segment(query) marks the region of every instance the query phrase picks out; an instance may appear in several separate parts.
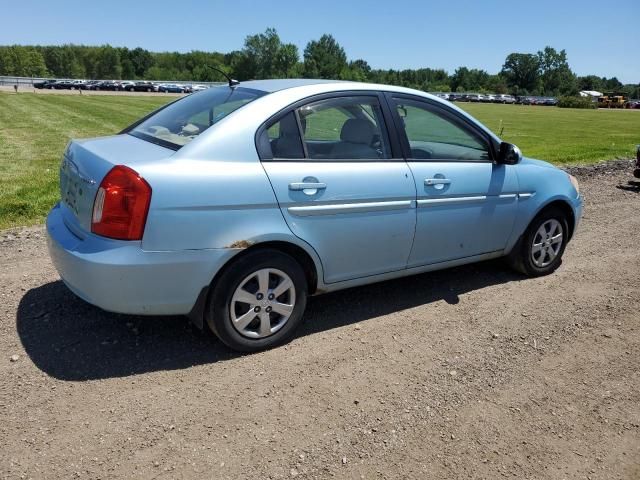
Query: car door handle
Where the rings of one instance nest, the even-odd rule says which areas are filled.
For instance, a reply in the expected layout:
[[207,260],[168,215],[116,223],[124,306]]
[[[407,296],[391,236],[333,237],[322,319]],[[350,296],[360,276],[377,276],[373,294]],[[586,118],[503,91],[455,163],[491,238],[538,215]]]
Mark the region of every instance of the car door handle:
[[289,184],[289,190],[295,191],[310,190],[319,190],[326,189],[327,185],[321,182],[295,182]]
[[446,185],[451,184],[451,180],[450,179],[442,178],[428,178],[424,180],[424,184],[427,186],[440,185]]

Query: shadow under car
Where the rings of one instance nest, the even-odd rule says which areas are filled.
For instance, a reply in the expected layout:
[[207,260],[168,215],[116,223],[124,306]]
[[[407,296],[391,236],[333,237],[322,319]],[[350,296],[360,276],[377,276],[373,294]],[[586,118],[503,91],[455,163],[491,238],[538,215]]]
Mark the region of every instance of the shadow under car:
[[[229,349],[207,332],[200,331],[183,316],[163,317],[133,316],[110,313],[88,304],[71,293],[60,280],[29,290],[21,299],[17,313],[17,332],[27,354],[40,370],[58,379],[68,381],[81,381],[128,376],[163,370],[172,370],[232,359],[240,355]],[[504,268],[501,262],[495,260],[368,285],[310,298],[302,327],[298,330],[296,337],[305,336],[441,300],[457,305],[461,294],[493,285],[522,280],[523,277]]]

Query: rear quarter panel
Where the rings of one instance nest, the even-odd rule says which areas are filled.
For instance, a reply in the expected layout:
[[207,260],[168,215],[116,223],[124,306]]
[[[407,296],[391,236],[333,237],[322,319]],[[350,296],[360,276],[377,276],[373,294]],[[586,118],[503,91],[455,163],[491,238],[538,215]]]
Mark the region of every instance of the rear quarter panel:
[[139,171],[152,187],[153,193],[142,245],[145,250],[155,251],[224,248],[235,248],[263,241],[267,237],[271,240],[292,236],[282,216],[273,191],[261,164],[257,161],[228,162],[224,161],[179,159],[162,164],[141,166]]

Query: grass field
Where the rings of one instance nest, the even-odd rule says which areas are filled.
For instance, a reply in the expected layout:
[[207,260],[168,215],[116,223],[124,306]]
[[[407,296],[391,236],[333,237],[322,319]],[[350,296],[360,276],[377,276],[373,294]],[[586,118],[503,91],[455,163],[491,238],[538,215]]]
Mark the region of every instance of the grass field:
[[[58,198],[58,166],[62,152],[69,139],[106,135],[116,133],[134,120],[172,99],[167,97],[135,96],[94,96],[18,94],[0,93],[0,229],[15,226],[41,222],[48,211]],[[503,126],[503,139],[517,144],[525,155],[548,160],[558,164],[571,163],[586,163],[634,155],[635,143],[640,143],[640,111],[569,110],[550,107],[539,107],[504,105],[462,104],[462,107],[498,134]]]

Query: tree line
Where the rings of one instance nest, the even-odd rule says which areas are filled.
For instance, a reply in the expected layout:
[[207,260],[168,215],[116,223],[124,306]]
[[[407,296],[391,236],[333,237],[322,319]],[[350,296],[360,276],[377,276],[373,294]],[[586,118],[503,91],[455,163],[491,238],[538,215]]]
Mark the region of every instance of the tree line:
[[593,75],[577,76],[570,68],[565,50],[558,51],[548,46],[536,53],[512,53],[507,56],[500,72],[493,74],[481,69],[457,68],[452,74],[442,69],[423,68],[398,70],[390,69],[372,69],[364,59],[349,60],[344,49],[332,35],[326,34],[307,43],[302,55],[294,44],[283,42],[275,29],[269,28],[264,32],[246,37],[243,48],[229,53],[193,51],[187,53],[169,52],[153,52],[140,48],[130,49],[125,47],[72,45],[52,46],[0,46],[0,75],[66,78],[103,79],[211,81],[224,81],[224,77],[206,66],[216,66],[240,81],[259,78],[328,78],[390,84],[434,92],[483,92],[550,96],[575,95],[581,90],[590,90],[623,92],[634,98],[640,97],[640,84],[623,84],[615,77],[609,78]]

